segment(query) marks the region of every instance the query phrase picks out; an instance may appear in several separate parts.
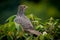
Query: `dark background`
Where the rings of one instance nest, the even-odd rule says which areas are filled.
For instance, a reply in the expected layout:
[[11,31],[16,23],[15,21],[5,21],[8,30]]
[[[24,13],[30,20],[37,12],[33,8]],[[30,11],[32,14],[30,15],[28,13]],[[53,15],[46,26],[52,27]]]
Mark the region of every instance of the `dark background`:
[[31,14],[31,13],[35,15],[44,20],[52,16],[53,17],[56,19],[60,19],[60,0],[0,0],[0,24],[4,23],[7,18],[11,16],[16,14],[17,13],[17,9],[18,5],[23,4],[29,6],[29,7],[26,12],[26,16],[27,14]]

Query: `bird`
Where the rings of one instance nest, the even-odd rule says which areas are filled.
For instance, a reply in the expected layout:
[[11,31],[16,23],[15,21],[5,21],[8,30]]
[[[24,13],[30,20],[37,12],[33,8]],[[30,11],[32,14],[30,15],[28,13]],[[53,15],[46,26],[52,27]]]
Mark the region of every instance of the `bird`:
[[42,33],[40,32],[35,30],[31,22],[27,16],[24,15],[26,14],[24,14],[26,9],[29,7],[25,5],[19,5],[18,8],[17,14],[15,20],[14,18],[14,22],[16,22],[16,23],[21,25],[24,31],[28,32],[32,34],[34,34],[38,36]]

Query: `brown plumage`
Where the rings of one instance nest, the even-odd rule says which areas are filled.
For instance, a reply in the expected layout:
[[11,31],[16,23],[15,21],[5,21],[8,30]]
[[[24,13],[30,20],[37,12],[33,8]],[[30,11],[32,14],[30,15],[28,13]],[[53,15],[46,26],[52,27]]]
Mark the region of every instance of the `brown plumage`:
[[18,11],[15,19],[14,20],[15,22],[19,24],[23,27],[24,31],[29,32],[36,35],[40,35],[41,33],[38,31],[34,30],[33,26],[31,22],[24,14],[25,10],[25,9],[28,7],[24,5],[20,5],[18,8]]

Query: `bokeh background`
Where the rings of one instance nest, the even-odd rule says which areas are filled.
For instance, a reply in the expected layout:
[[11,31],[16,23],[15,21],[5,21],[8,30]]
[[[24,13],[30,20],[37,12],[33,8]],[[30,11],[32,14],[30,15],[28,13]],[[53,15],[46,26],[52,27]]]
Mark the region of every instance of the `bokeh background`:
[[54,17],[56,19],[60,19],[60,0],[0,0],[0,24],[4,23],[7,18],[11,16],[16,14],[17,12],[18,5],[23,5],[21,4],[29,6],[28,7],[28,8],[25,13],[25,15],[32,14],[44,20],[41,21],[43,21],[49,18],[50,17]]

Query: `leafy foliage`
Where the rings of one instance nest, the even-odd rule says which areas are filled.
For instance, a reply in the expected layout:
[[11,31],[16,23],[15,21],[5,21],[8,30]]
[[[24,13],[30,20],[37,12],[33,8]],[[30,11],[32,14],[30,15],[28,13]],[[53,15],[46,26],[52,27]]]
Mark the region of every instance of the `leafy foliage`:
[[34,34],[29,35],[29,33],[24,32],[24,31],[21,25],[18,24],[14,22],[15,15],[12,16],[7,19],[5,24],[1,25],[0,26],[0,40],[60,40],[60,36],[59,38],[60,32],[60,25],[59,21],[60,19],[53,19],[52,17],[43,23],[41,20],[43,20],[37,17],[32,14],[29,15],[26,16],[31,20],[31,21],[35,29],[36,30],[41,32],[42,34],[38,36],[32,35]]

